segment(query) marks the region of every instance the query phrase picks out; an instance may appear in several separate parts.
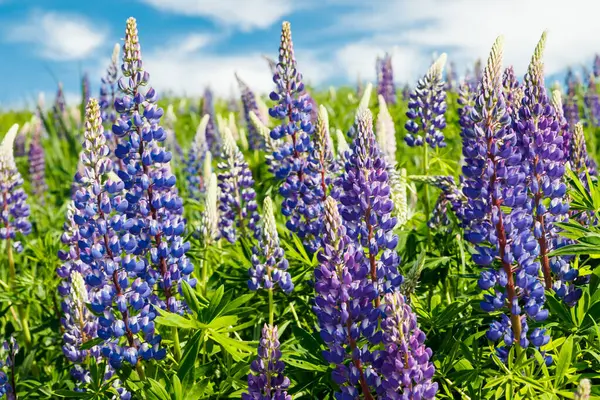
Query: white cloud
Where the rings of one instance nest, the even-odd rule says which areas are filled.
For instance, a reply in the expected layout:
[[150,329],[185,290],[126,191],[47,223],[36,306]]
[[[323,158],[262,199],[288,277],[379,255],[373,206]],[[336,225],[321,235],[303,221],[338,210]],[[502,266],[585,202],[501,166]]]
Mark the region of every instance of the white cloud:
[[178,14],[193,16],[201,16],[216,20],[220,24],[237,28],[243,31],[249,31],[255,29],[263,29],[268,27],[290,13],[293,9],[298,7],[293,4],[293,0],[177,0],[172,0],[168,1],[160,0],[140,0],[158,9]]
[[[207,85],[219,96],[230,96],[232,89],[237,93],[237,84],[234,76],[236,72],[252,89],[259,93],[269,93],[274,86],[268,65],[259,52],[231,54],[216,54],[207,50],[206,46],[213,43],[219,38],[203,35],[192,34],[175,40],[160,49],[144,51],[144,64],[151,76],[150,84],[162,93],[168,90],[176,94],[201,95]],[[299,69],[303,74],[305,81],[314,84],[320,84],[334,73],[334,66],[318,59],[314,52],[298,49],[296,53],[298,60]]]
[[34,45],[41,56],[48,59],[62,61],[83,59],[89,56],[104,43],[106,36],[105,30],[82,17],[74,14],[66,14],[54,12],[32,12],[27,19],[11,26],[7,33],[7,39],[15,42],[30,43]]
[[[573,0],[568,5],[562,0],[490,0],[484,1],[462,0],[423,0],[418,2],[397,0],[374,2],[357,10],[341,15],[338,21],[329,28],[329,32],[359,32],[368,36],[362,41],[365,51],[377,46],[398,44],[406,58],[394,60],[400,71],[411,75],[394,74],[401,80],[415,79],[424,72],[431,59],[431,52],[447,52],[450,60],[455,61],[461,72],[478,58],[486,59],[490,48],[496,37],[502,33],[505,37],[504,65],[514,64],[517,73],[524,74],[534,48],[542,32],[548,30],[547,46],[544,56],[547,74],[556,73],[571,65],[589,60],[600,48],[597,39],[600,35],[600,26],[597,22],[597,16],[600,11],[600,3],[594,0]],[[352,54],[351,44],[344,50]],[[371,59],[371,71],[375,68]]]

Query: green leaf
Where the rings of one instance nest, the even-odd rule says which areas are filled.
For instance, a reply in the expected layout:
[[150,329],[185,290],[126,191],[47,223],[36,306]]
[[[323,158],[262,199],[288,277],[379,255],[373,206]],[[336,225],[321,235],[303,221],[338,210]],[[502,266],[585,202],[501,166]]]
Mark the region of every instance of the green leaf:
[[218,309],[224,294],[224,287],[222,284],[213,294],[210,300],[209,307],[203,311],[204,317],[203,322],[209,323],[213,319],[218,315]]
[[555,385],[557,388],[561,384],[563,379],[566,375],[567,371],[571,364],[573,348],[573,336],[569,336],[561,348],[556,367],[555,376]]
[[193,320],[183,317],[177,314],[166,311],[159,308],[156,309],[160,315],[156,317],[155,322],[161,325],[186,329],[191,329],[202,328],[202,325]]
[[197,314],[199,313],[202,307],[195,294],[194,290],[187,281],[183,280],[181,288],[186,303],[190,308],[193,311]]
[[182,386],[180,380],[177,375],[173,375],[171,378],[171,383],[173,394],[172,399],[175,400],[184,400]]
[[185,351],[180,362],[179,367],[177,374],[181,381],[185,380],[186,375],[193,369],[199,352],[201,343],[200,342],[204,331],[197,331],[190,339],[186,344]]
[[227,304],[220,313],[226,315],[239,309],[241,305],[245,304],[249,301],[254,297],[254,293],[250,293],[252,294],[246,294],[238,297],[232,301]]
[[147,378],[147,382],[148,382],[150,386],[147,390],[152,397],[151,396],[152,399],[161,400],[172,400],[165,388],[157,381],[151,378]]
[[89,340],[85,342],[80,346],[80,350],[86,350],[91,349],[91,348],[104,342],[104,340],[103,339],[98,337],[91,340]]

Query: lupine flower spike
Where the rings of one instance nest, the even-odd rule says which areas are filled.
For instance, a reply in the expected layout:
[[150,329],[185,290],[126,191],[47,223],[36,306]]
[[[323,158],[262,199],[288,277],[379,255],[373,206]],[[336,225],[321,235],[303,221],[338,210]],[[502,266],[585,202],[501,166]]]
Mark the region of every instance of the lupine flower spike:
[[292,396],[287,394],[287,390],[290,385],[290,380],[284,374],[285,365],[281,359],[281,352],[277,326],[264,324],[258,350],[258,358],[251,363],[251,372],[248,376],[248,391],[242,394],[241,400],[292,400]]
[[383,96],[386,103],[391,105],[396,103],[396,91],[395,86],[393,78],[392,55],[386,53],[384,57],[380,61],[378,68],[378,86],[377,91],[378,95]]
[[271,130],[271,137],[275,140],[288,138],[273,156],[279,165],[276,176],[284,181],[279,190],[284,199],[282,206],[282,212],[288,219],[286,226],[300,237],[309,252],[314,253],[318,248],[322,223],[319,218],[322,210],[322,200],[323,196],[318,174],[308,166],[312,163],[313,147],[312,135],[314,129],[311,122],[311,106],[308,95],[304,94],[304,86],[301,75],[297,69],[289,22],[284,22],[282,28],[281,41],[277,71],[273,78],[277,89],[270,93],[270,99],[277,103],[269,110],[271,117],[282,120],[282,124]]
[[219,208],[220,212],[220,228],[222,237],[233,243],[241,236],[250,233],[256,237],[259,231],[257,225],[259,218],[254,187],[254,180],[248,165],[234,140],[230,128],[223,128],[222,160],[218,165],[219,172],[218,177],[220,192]]
[[185,172],[188,184],[188,189],[191,197],[195,199],[199,199],[201,194],[205,191],[206,184],[205,179],[208,178],[202,172],[206,156],[209,152],[206,137],[206,130],[211,116],[207,114],[203,116],[197,128],[195,136],[188,153]]
[[265,161],[269,168],[269,172],[274,174],[278,169],[278,165],[277,161],[274,157],[274,154],[278,152],[279,147],[281,147],[282,143],[281,139],[276,140],[271,137],[270,133],[271,131],[254,112],[250,111],[249,116],[250,121],[253,125],[256,130],[261,137],[265,145]]
[[336,166],[334,163],[334,158],[332,148],[332,143],[329,131],[329,120],[327,110],[322,104],[319,108],[314,137],[314,155],[313,153],[311,168],[315,170],[319,175],[322,194],[322,201],[324,201],[328,193],[334,171]]
[[45,176],[45,158],[44,149],[41,142],[41,136],[42,132],[41,121],[35,116],[31,120],[32,136],[28,154],[30,185],[31,183],[32,194],[43,204],[47,187]]
[[[475,262],[484,268],[478,283],[482,290],[491,290],[490,294],[485,294],[481,306],[487,313],[507,308],[510,316],[502,315],[500,319],[492,323],[487,333],[488,340],[497,341],[502,338],[506,347],[498,347],[498,355],[504,360],[508,354],[508,347],[516,342],[518,346],[525,348],[532,342],[536,348],[548,343],[549,338],[538,327],[528,336],[527,316],[535,321],[543,321],[549,313],[543,307],[545,299],[543,286],[539,282],[540,265],[536,260],[539,250],[530,228],[533,224],[532,215],[532,203],[527,197],[526,174],[520,142],[511,127],[511,119],[507,112],[501,82],[503,38],[499,37],[494,44],[484,71],[479,93],[469,114],[474,124],[463,129],[464,179],[463,191],[467,199],[465,213],[466,219],[465,238],[475,245],[476,252],[471,256]],[[502,267],[497,270],[493,266],[496,260]]]
[[[16,367],[15,362],[16,356],[19,351],[19,346],[12,335],[8,340],[5,341],[0,348],[0,398],[2,398],[6,395],[7,400],[16,400]],[[8,370],[8,374],[2,370],[5,366]]]
[[[263,148],[264,146],[262,139],[252,123],[250,117],[249,113],[252,112],[260,118],[264,117],[263,113],[260,111],[257,100],[257,96],[255,94],[243,80],[236,74],[235,74],[241,94],[241,99],[242,103],[248,131],[248,139],[249,149],[253,150]],[[267,124],[268,120],[262,120],[263,124]]]
[[210,117],[206,130],[206,138],[208,149],[214,154],[219,154],[220,148],[220,135],[217,129],[217,121],[214,109],[213,102],[213,96],[212,92],[210,88],[206,88],[203,95],[201,115],[203,116],[208,114]]
[[574,400],[588,400],[590,399],[591,391],[591,383],[589,379],[584,378],[580,381],[576,391],[575,393]]
[[283,250],[280,245],[274,213],[272,200],[268,195],[265,199],[263,209],[263,224],[261,232],[260,245],[253,246],[252,253],[252,266],[249,271],[250,278],[248,284],[250,290],[257,290],[261,288],[272,290],[276,284],[286,293],[291,293],[294,288],[288,269],[288,263]]
[[445,127],[446,123],[444,115],[447,107],[446,100],[446,94],[444,89],[443,70],[446,60],[446,54],[442,54],[432,65],[425,76],[418,82],[415,90],[411,93],[408,105],[409,109],[406,114],[409,120],[405,125],[408,133],[405,137],[405,141],[410,147],[423,145],[423,139],[433,148],[446,146],[442,131]]
[[206,246],[209,246],[217,241],[220,237],[219,222],[218,197],[217,175],[214,173],[210,173],[206,188],[205,206],[201,220],[201,226],[200,230]]

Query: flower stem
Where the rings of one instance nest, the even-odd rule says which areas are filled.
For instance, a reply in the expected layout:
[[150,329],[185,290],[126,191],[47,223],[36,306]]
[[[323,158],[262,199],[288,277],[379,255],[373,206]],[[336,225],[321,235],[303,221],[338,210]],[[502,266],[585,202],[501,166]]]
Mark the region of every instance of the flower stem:
[[203,258],[202,256],[200,263],[201,261],[202,281],[202,292],[205,297],[207,293],[207,269],[208,267],[206,259],[208,254],[208,247],[207,245],[204,254]]
[[175,360],[179,363],[182,357],[182,356],[178,331],[177,327],[172,327],[173,340],[174,344],[174,356]]
[[[423,145],[423,161],[424,173],[427,177],[429,174],[429,145],[425,142]],[[425,183],[425,199],[424,203],[425,211],[425,220],[427,224],[429,218],[430,212],[430,200],[429,185]],[[427,227],[427,231],[428,247],[431,240],[431,235],[429,227]]]
[[145,381],[146,379],[144,368],[140,361],[136,364],[136,370],[141,381]]
[[270,326],[273,326],[274,320],[274,313],[273,294],[273,290],[272,288],[268,290],[269,308],[269,322]]
[[[24,339],[27,350],[31,348],[32,340],[31,333],[30,333],[26,310],[24,309],[22,305],[18,305],[17,308],[19,320],[15,322],[20,323],[23,333]],[[13,249],[10,238],[6,240],[7,249],[7,253],[9,268],[9,282],[10,288],[14,290],[16,285],[16,271],[15,267]]]

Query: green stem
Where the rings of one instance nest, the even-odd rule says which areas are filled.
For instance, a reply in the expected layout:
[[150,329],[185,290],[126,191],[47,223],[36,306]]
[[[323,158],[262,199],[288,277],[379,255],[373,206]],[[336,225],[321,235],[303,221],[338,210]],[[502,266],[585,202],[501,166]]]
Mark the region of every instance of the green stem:
[[9,270],[9,284],[12,289],[14,289],[16,278],[16,272],[14,260],[13,251],[10,238],[9,237],[6,241]]
[[136,365],[136,370],[141,381],[145,381],[146,379],[146,377],[143,365],[142,364],[139,360],[138,363]]
[[272,288],[268,290],[269,306],[269,323],[272,327],[273,326],[274,320],[274,314],[273,295],[273,290]]
[[172,327],[173,340],[174,344],[174,354],[175,360],[179,363],[182,357],[182,356],[178,331],[177,327]]
[[[18,305],[17,307],[19,319],[18,323],[21,325],[23,332],[25,344],[27,349],[31,349],[32,339],[28,322],[28,318],[26,309],[24,309],[22,305]],[[9,284],[13,291],[16,289],[16,271],[15,267],[13,250],[10,239],[6,239],[8,261],[9,267]]]
[[202,280],[202,292],[205,297],[207,294],[207,274],[208,264],[206,259],[208,254],[208,246],[206,246],[203,257],[202,258],[200,262],[201,262]]
[[[424,153],[423,151],[424,174],[429,177],[429,156],[428,152],[430,147],[426,141],[423,145]],[[425,219],[426,225],[429,218],[430,210],[430,202],[429,185],[425,183],[425,199],[424,203],[425,211]],[[431,240],[431,235],[429,227],[427,227],[427,231],[428,247]]]

